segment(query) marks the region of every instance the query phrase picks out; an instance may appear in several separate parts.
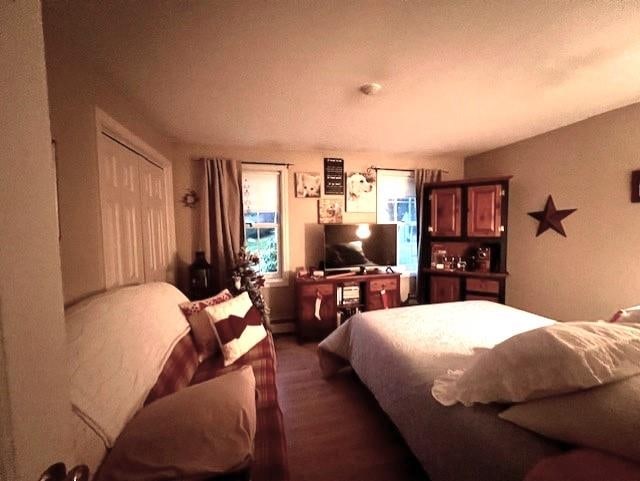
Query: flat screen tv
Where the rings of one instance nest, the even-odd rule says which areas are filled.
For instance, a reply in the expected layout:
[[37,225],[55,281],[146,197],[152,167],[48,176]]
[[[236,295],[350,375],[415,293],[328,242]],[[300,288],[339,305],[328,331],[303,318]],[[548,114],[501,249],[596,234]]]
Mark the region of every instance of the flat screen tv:
[[396,224],[325,224],[324,229],[325,263],[325,269],[345,269],[363,266],[396,266],[397,250]]

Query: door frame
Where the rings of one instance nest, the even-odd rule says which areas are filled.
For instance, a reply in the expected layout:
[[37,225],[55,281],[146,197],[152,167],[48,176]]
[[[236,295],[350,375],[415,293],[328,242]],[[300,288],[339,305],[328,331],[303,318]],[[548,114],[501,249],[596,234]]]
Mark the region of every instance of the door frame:
[[173,193],[173,186],[172,163],[167,158],[96,105],[95,112],[97,162],[99,181],[99,188],[102,236],[103,248],[103,277],[105,286],[109,285],[109,281],[106,277],[106,266],[107,262],[104,235],[105,215],[103,211],[104,199],[103,177],[100,172],[103,153],[100,148],[100,136],[104,133],[134,151],[153,164],[162,169],[164,177],[166,210],[166,221],[168,238],[167,242],[169,253],[169,265],[167,282],[175,283],[176,272],[176,260],[177,252],[176,248],[175,217]]

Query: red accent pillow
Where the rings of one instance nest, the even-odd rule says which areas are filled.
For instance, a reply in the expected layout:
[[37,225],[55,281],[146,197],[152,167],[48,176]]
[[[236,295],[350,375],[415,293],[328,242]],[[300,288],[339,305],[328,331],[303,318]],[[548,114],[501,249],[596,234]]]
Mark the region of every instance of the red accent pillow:
[[214,331],[204,310],[208,307],[216,305],[234,298],[227,288],[210,298],[180,304],[180,308],[190,324],[200,361],[213,355],[218,351],[219,345]]

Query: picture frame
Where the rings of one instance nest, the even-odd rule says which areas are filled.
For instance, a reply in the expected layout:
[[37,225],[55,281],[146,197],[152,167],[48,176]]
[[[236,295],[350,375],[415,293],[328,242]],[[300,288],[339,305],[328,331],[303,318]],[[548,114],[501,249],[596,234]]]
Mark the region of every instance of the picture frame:
[[343,222],[344,203],[344,199],[326,198],[318,200],[318,224],[339,224]]
[[340,158],[324,158],[324,195],[344,195],[345,178],[344,177],[344,160]]
[[295,198],[319,198],[321,191],[321,174],[316,172],[295,172]]
[[346,212],[371,213],[375,213],[377,208],[376,202],[377,200],[376,171],[373,169],[368,169],[364,172],[350,172],[346,174]]
[[640,170],[636,170],[631,172],[631,202],[636,203],[640,203]]

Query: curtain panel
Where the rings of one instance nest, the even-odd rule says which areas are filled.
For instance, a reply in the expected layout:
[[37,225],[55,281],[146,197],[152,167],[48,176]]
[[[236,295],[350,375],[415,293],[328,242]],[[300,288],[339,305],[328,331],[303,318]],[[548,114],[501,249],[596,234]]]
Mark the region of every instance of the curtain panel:
[[212,286],[217,292],[232,285],[231,277],[236,255],[244,244],[244,225],[243,214],[241,162],[222,158],[202,158],[205,169],[203,192],[203,203],[202,228],[205,252],[213,269]]

